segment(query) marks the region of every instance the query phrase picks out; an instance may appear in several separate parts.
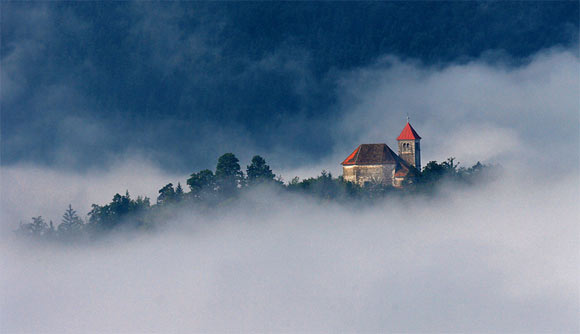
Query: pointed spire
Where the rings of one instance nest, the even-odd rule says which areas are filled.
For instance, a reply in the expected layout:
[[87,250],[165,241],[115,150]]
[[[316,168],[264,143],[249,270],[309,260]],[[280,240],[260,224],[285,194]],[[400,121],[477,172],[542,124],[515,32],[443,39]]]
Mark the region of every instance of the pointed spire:
[[407,122],[404,128],[401,133],[397,138],[397,140],[417,140],[422,138],[418,135],[418,134],[413,128],[407,120]]

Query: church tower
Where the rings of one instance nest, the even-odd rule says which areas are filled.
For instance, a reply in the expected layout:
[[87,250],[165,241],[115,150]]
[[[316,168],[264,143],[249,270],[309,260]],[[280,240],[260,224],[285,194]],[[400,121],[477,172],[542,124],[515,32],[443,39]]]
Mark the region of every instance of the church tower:
[[415,167],[420,171],[421,167],[420,142],[421,138],[416,131],[412,127],[407,118],[407,122],[401,133],[397,138],[398,144],[398,153],[401,158],[411,165]]

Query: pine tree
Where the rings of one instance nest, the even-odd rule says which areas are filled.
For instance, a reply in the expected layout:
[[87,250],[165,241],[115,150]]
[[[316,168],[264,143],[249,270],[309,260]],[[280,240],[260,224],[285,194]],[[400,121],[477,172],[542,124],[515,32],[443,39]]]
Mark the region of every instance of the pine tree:
[[179,202],[183,199],[184,195],[183,189],[179,182],[175,190],[175,199],[178,203]]
[[219,192],[225,195],[231,195],[236,189],[242,185],[243,179],[243,174],[237,158],[233,153],[225,153],[218,159],[218,163],[216,167],[216,171],[215,175]]
[[195,196],[203,190],[213,191],[215,187],[215,176],[211,170],[206,169],[197,173],[193,173],[187,181],[187,185],[190,187],[191,193]]
[[82,231],[84,226],[84,222],[78,215],[75,210],[73,210],[70,203],[68,208],[63,215],[61,222],[58,227],[58,232],[60,236],[67,237],[71,237],[80,235]]
[[18,234],[27,236],[40,237],[46,235],[49,229],[49,226],[40,215],[37,217],[32,217],[32,223],[20,223],[19,227],[16,231]]
[[158,191],[160,195],[158,196],[157,201],[158,204],[168,204],[174,202],[176,195],[174,188],[172,183],[168,184]]
[[247,177],[248,185],[252,185],[274,181],[275,175],[270,168],[266,163],[265,159],[257,155],[252,158],[251,164],[247,166]]

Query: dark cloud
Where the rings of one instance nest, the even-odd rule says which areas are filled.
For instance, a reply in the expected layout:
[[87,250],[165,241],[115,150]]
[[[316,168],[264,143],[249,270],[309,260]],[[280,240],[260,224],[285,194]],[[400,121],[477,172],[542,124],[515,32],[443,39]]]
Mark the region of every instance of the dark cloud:
[[[510,59],[510,66],[519,66],[538,50],[556,45],[567,47],[577,45],[578,3],[443,3],[345,3],[341,4],[239,3],[122,3],[66,2],[62,3],[2,3],[2,164],[28,162],[71,169],[84,169],[106,165],[129,152],[145,152],[160,165],[181,172],[212,166],[219,153],[234,151],[242,156],[258,153],[274,155],[282,164],[297,167],[300,160],[322,161],[333,148],[332,130],[341,114],[339,81],[343,72],[367,66],[386,54],[392,54],[404,60],[416,59],[428,65],[443,65],[471,60],[493,51],[503,59]],[[83,138],[84,128],[71,130],[72,124],[89,125]]]
[[[247,331],[578,332],[578,232],[579,60],[577,49],[578,3],[349,3],[345,4],[243,3],[2,3],[2,109],[1,224],[0,329],[4,332],[120,332]],[[365,208],[319,203],[260,189],[214,214],[183,212],[156,234],[122,235],[84,247],[59,247],[18,242],[11,233],[19,221],[40,215],[57,222],[69,203],[83,215],[93,203],[105,204],[116,191],[153,197],[165,183],[184,181],[190,171],[200,168],[212,168],[221,152],[236,151],[245,165],[253,153],[263,154],[288,181],[295,175],[311,176],[325,168],[340,173],[339,161],[361,142],[386,142],[392,146],[408,112],[423,139],[423,160],[444,159],[452,154],[467,165],[478,160],[502,163],[504,174],[480,188],[443,188],[435,197],[394,199]]]
[[[29,162],[3,166],[2,175],[5,221],[9,223],[42,213],[57,219],[62,211],[72,200],[79,211],[87,213],[92,203],[106,203],[114,193],[129,190],[133,194],[156,198],[158,189],[170,182],[184,184],[191,170],[173,171],[180,158],[187,161],[188,147],[193,146],[201,160],[199,168],[214,168],[219,154],[228,151],[238,152],[243,169],[249,163],[252,153],[262,154],[269,160],[274,172],[289,182],[294,176],[311,177],[326,169],[336,176],[341,174],[340,162],[360,143],[384,142],[396,149],[395,139],[403,127],[407,111],[415,127],[422,137],[422,159],[425,163],[431,160],[441,161],[453,156],[465,167],[477,162],[498,163],[509,169],[524,169],[534,178],[545,178],[547,174],[567,175],[578,172],[580,134],[579,103],[580,82],[576,74],[580,65],[578,57],[572,52],[560,49],[549,49],[534,55],[526,65],[515,67],[489,64],[485,59],[443,67],[431,67],[389,56],[365,68],[337,73],[339,96],[337,114],[331,121],[333,125],[327,138],[332,144],[319,159],[310,159],[297,147],[289,147],[281,143],[272,143],[269,149],[248,151],[252,146],[251,133],[238,128],[229,131],[208,121],[195,134],[196,139],[190,143],[184,141],[190,130],[179,120],[158,120],[153,127],[141,129],[154,132],[158,141],[174,141],[180,143],[178,151],[150,152],[147,139],[138,138],[144,145],[139,149],[132,149],[124,154],[107,152],[108,168],[94,167],[74,172],[56,167],[44,168]],[[78,156],[83,157],[82,147],[94,148],[88,154],[99,154],[99,145],[115,138],[111,128],[97,118],[89,122],[86,118],[69,116],[58,123],[58,134],[83,145],[62,146],[52,152],[52,158],[74,165]],[[289,133],[298,133],[300,127],[309,121],[304,116],[296,117],[296,121],[284,126]],[[31,205],[23,207],[19,203],[28,197]],[[53,196],[29,196],[44,193],[48,188]],[[22,136],[20,140],[39,140],[32,136]]]

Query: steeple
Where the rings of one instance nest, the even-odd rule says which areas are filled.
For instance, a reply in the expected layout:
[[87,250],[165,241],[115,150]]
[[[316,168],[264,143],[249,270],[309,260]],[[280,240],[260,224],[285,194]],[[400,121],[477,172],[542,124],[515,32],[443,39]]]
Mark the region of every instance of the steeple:
[[415,130],[410,124],[408,120],[404,128],[400,134],[397,138],[398,142],[400,140],[420,140],[421,138]]
[[419,170],[421,170],[420,143],[421,138],[409,122],[409,118],[407,114],[407,122],[405,126],[400,134],[397,138],[399,151],[398,153],[401,158],[411,165],[415,167]]

